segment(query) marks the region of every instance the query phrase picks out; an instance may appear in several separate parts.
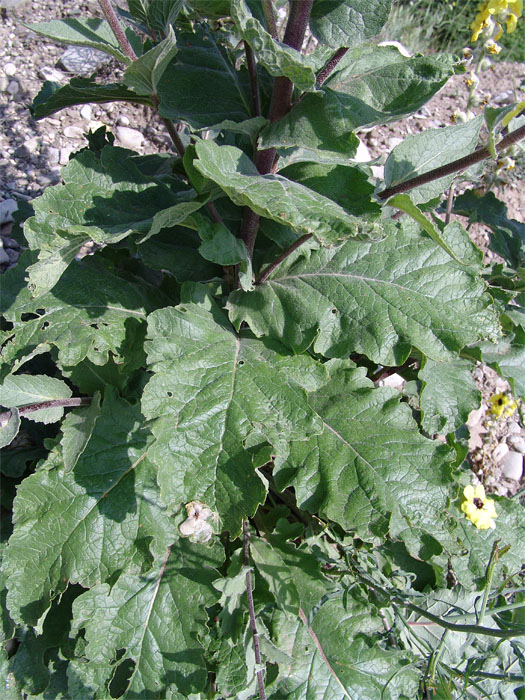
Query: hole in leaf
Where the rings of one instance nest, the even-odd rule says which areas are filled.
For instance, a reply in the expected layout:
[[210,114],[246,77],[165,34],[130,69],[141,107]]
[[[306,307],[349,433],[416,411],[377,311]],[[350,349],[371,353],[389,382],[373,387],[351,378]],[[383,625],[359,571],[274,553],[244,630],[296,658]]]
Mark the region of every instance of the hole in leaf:
[[41,329],[42,330],[44,330],[48,328],[50,324],[48,323],[50,322],[46,321],[42,324]]
[[333,315],[337,314],[337,310],[336,308],[332,308],[331,311],[331,312]]
[[[135,667],[135,663],[130,659],[125,659],[120,663],[119,663],[115,671],[112,679],[109,685],[109,690],[111,697],[118,698],[124,694],[126,690]],[[117,654],[118,658],[123,656],[125,650],[120,650]]]
[[173,392],[169,391],[167,391],[167,395],[169,398],[173,397]]
[[239,360],[237,364],[239,366],[243,366],[244,364],[244,360]]
[[39,315],[35,313],[24,313],[22,314],[21,315],[21,319],[23,322],[27,322],[37,318],[39,317]]

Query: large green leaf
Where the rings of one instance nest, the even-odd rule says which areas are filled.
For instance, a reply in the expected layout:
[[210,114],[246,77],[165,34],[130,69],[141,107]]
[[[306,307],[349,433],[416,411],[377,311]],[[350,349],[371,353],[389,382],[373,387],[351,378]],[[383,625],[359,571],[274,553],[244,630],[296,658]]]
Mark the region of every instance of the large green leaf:
[[123,53],[116,38],[107,21],[99,18],[67,18],[60,20],[55,20],[34,24],[30,23],[26,26],[37,33],[63,43],[90,47],[104,52],[126,64],[130,64],[130,58]]
[[39,261],[29,271],[30,283],[35,295],[43,294],[51,289],[86,241],[93,240],[99,243],[116,242],[132,233],[155,234],[163,228],[179,224],[204,204],[194,200],[195,192],[183,186],[176,194],[160,181],[142,174],[133,161],[134,152],[106,145],[102,150],[100,160],[91,150],[80,153],[61,172],[65,184],[49,188],[33,202],[35,213],[26,223],[25,234],[32,249],[39,249]]
[[167,37],[152,48],[131,64],[126,70],[124,76],[124,82],[133,90],[140,95],[150,95],[156,93],[158,84],[163,74],[172,60],[175,56],[178,50],[174,33],[171,25]]
[[157,440],[149,453],[159,470],[158,476],[164,501],[173,509],[179,509],[188,501],[199,500],[218,512],[226,530],[238,534],[242,518],[252,514],[264,498],[265,487],[253,468],[251,455],[245,450],[244,441],[253,433],[282,451],[291,435],[303,439],[320,430],[320,422],[308,405],[305,392],[295,381],[292,370],[294,361],[282,347],[236,334],[224,315],[212,302],[204,300],[201,305],[186,303],[174,308],[163,308],[150,315],[147,348],[150,368],[154,375],[145,388],[142,405],[147,418],[156,419],[151,428]]
[[113,586],[104,583],[99,584],[76,599],[73,608],[74,616],[73,625],[74,631],[84,627],[86,640],[85,654],[92,667],[98,667],[99,687],[97,697],[106,697],[107,686],[114,674],[115,663],[132,663],[132,671],[126,679],[126,689],[121,698],[163,698],[175,687],[185,698],[204,689],[208,675],[201,645],[197,636],[203,631],[207,618],[205,607],[213,604],[218,596],[211,584],[218,575],[215,567],[221,563],[216,551],[180,539],[167,550],[163,559],[147,572],[123,574]]
[[97,391],[93,397],[89,406],[69,413],[62,425],[62,432],[63,436],[61,442],[64,467],[68,471],[72,469],[76,464],[89,443],[98,418],[100,414],[100,392]]
[[143,429],[140,411],[109,390],[87,446],[71,472],[65,472],[60,448],[53,451],[44,467],[23,481],[18,490],[14,506],[15,528],[6,553],[6,570],[8,574],[8,607],[14,620],[34,625],[48,608],[52,599],[65,590],[68,581],[77,582],[86,587],[102,582],[133,560],[139,565],[149,561],[156,546],[154,541],[175,532],[159,501],[154,469],[145,456],[150,441],[148,433]]
[[235,0],[232,4],[232,16],[242,37],[250,46],[254,52],[257,63],[262,65],[273,76],[285,76],[301,91],[315,91],[316,76],[313,64],[309,57],[286,45],[274,40],[257,19],[253,17],[245,0]]
[[466,422],[470,412],[479,407],[481,400],[481,394],[476,387],[472,374],[473,365],[468,361],[457,358],[450,362],[440,363],[427,359],[418,375],[423,383],[421,395],[422,427],[430,434],[446,434],[454,431]]
[[453,354],[475,339],[498,335],[498,318],[488,307],[491,301],[484,284],[476,273],[459,265],[443,250],[419,231],[417,225],[408,222],[393,229],[388,237],[381,241],[348,241],[339,247],[292,255],[274,271],[267,281],[248,293],[237,291],[231,295],[228,304],[232,321],[236,327],[243,321],[247,321],[256,335],[270,335],[299,352],[312,344],[315,351],[330,357],[344,357],[350,352],[364,353],[374,361],[389,365],[398,365],[405,361],[413,345],[431,358],[440,361],[453,359]]
[[319,42],[337,49],[341,47],[353,47],[372,37],[378,35],[389,16],[391,0],[314,0],[310,17],[310,29]]
[[280,612],[273,614],[272,625],[278,647],[294,659],[290,665],[280,664],[278,679],[268,688],[268,700],[280,700],[284,698],[291,700],[321,700],[334,698],[356,700],[400,700],[417,696],[419,673],[410,663],[413,659],[410,652],[383,649],[376,641],[384,631],[383,622],[378,614],[371,612],[370,608],[349,596],[344,606],[341,599],[329,600],[320,605],[309,629],[299,618],[293,619]]
[[[19,407],[26,405],[71,397],[71,389],[63,380],[45,375],[27,374],[7,376],[0,388],[0,403],[8,408]],[[65,409],[58,407],[48,407],[28,414],[27,417],[33,420],[48,423],[58,422],[62,417]]]
[[32,116],[36,120],[49,116],[65,107],[89,103],[126,102],[153,105],[149,96],[143,96],[129,90],[123,85],[116,83],[100,84],[89,78],[73,77],[67,85],[62,86],[58,83],[45,81],[29,108]]
[[[408,136],[404,141],[393,149],[385,163],[384,176],[384,188],[389,188],[412,178],[449,163],[461,157],[466,156],[473,152],[476,146],[483,118],[479,116],[463,124],[459,124],[440,129],[429,129],[417,134]],[[457,173],[452,174],[411,190],[410,195],[412,201],[416,204],[427,202],[441,195],[450,185]]]
[[196,129],[202,129],[225,120],[240,122],[252,117],[249,79],[246,69],[236,70],[233,62],[224,48],[218,44],[214,35],[205,25],[197,25],[194,33],[182,33],[177,35],[177,42],[179,49],[176,60],[165,73],[158,86],[158,93],[160,100],[159,111],[165,117],[186,122]]
[[278,460],[274,474],[278,488],[293,485],[300,508],[318,513],[363,537],[387,533],[390,513],[396,512],[409,522],[415,533],[414,538],[432,534],[437,522],[442,521],[451,481],[446,463],[450,457],[450,448],[420,436],[408,406],[399,403],[400,393],[390,388],[374,388],[361,369],[342,369],[335,373],[331,382],[310,396],[310,403],[323,420],[324,429],[322,434],[312,437],[306,442],[293,442],[288,459]]
[[287,225],[299,234],[311,234],[324,245],[331,245],[344,238],[370,233],[379,229],[379,225],[354,216],[333,201],[300,184],[287,179],[279,175],[260,175],[255,166],[241,150],[231,146],[221,146],[209,141],[201,141],[196,146],[198,158],[193,164],[200,173],[217,183],[226,193],[235,204],[248,206],[259,215]]
[[140,351],[134,344],[134,340],[146,318],[146,313],[166,301],[160,290],[143,282],[139,285],[105,269],[91,257],[71,265],[53,291],[35,300],[24,284],[25,263],[31,254],[26,253],[19,262],[18,266],[7,272],[4,279],[6,286],[2,306],[4,317],[14,325],[8,333],[0,356],[3,373],[15,371],[32,356],[47,351],[53,346],[58,349],[58,364],[69,368],[87,357],[96,365],[106,365],[111,353],[117,363],[132,361],[127,353]]
[[454,71],[451,57],[441,56],[408,58],[401,55],[396,48],[365,45],[349,52],[340,63],[341,68],[323,84],[322,94],[308,94],[293,106],[287,116],[262,130],[259,140],[259,148],[300,146],[320,151],[347,152],[352,141],[353,131],[361,127],[386,123],[411,114],[428,101],[445,83]]

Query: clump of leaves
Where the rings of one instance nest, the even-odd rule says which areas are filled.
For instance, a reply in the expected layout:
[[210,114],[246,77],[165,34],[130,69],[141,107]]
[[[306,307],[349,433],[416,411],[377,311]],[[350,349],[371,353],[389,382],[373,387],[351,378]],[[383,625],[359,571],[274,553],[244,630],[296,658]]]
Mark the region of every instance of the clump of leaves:
[[[11,640],[1,661],[8,698],[121,698],[409,698],[467,692],[509,698],[522,686],[521,548],[525,522],[519,503],[495,496],[496,528],[479,531],[460,509],[464,487],[472,481],[465,458],[465,418],[481,401],[469,370],[476,358],[490,363],[512,382],[517,397],[524,392],[516,367],[524,346],[518,303],[523,295],[523,229],[491,200],[464,195],[458,207],[492,225],[494,247],[507,262],[488,269],[462,226],[423,214],[437,206],[456,173],[524,137],[519,117],[503,139],[493,118],[490,148],[477,148],[481,119],[409,137],[387,157],[384,180],[375,180],[368,166],[354,162],[359,129],[408,116],[433,96],[459,67],[451,55],[405,57],[394,48],[372,44],[389,15],[390,0],[292,1],[282,36],[277,31],[272,1],[132,0],[118,17],[108,0],[100,1],[107,19],[66,19],[30,26],[57,41],[99,48],[126,66],[122,83],[103,85],[93,79],[72,79],[66,87],[46,82],[30,109],[39,119],[70,105],[115,100],[150,105],[173,138],[174,153],[143,156],[114,145],[111,136],[97,131],[62,171],[63,182],[33,201],[34,213],[23,225],[29,249],[4,277],[2,373],[2,445],[9,445],[21,426],[30,446],[7,449],[2,468],[7,486],[2,507],[13,516],[3,547],[4,639]],[[411,381],[406,396],[378,382],[395,371]],[[307,28],[318,42],[313,54],[300,52]],[[89,243],[96,254],[82,255]]]

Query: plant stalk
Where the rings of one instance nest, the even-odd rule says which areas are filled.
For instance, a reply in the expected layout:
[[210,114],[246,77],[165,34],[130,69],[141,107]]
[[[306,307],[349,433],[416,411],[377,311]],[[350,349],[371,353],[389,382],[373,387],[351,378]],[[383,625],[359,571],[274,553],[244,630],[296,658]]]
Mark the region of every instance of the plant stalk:
[[[261,700],[266,700],[266,696],[263,672],[260,668],[261,664],[261,659],[259,639],[256,622],[254,606],[252,585],[251,576],[251,570],[247,570],[246,575],[246,587],[248,603],[250,624],[253,636],[255,660],[259,668],[256,673],[259,687],[259,693]],[[250,567],[249,536],[248,521],[244,519],[243,524],[244,548],[244,562],[246,567]]]
[[[67,398],[50,400],[26,405],[17,408],[20,416],[25,416],[35,411],[58,407],[70,408],[71,407],[77,407],[85,405],[89,405],[91,401],[91,397],[82,397],[74,398]],[[5,426],[11,417],[11,411],[0,413],[0,427]]]
[[112,5],[110,0],[99,0],[100,7],[114,34],[123,52],[134,62],[137,58],[137,57],[122,28],[116,12]]
[[274,40],[278,40],[278,36],[277,27],[273,5],[271,0],[262,0],[262,5],[266,23],[266,27],[268,31]]
[[252,99],[254,117],[261,116],[262,112],[260,95],[258,82],[257,69],[254,54],[249,44],[244,40],[244,47],[249,75]]
[[[377,194],[378,198],[384,201],[395,195],[423,185],[451,174],[462,171],[469,167],[492,156],[487,146],[483,147],[469,155],[410,179],[382,191]],[[518,142],[525,137],[525,125],[508,134],[496,146],[496,151],[502,151]]]
[[329,60],[317,75],[316,84],[320,87],[332,72],[343,57],[347,53],[348,49],[344,47],[337,50],[335,54]]

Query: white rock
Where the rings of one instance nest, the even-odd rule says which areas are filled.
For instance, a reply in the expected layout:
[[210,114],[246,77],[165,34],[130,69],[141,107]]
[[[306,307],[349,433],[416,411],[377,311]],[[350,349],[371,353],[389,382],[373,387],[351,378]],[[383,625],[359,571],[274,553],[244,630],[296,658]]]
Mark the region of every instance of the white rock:
[[378,386],[386,386],[395,388],[400,389],[404,386],[406,382],[404,378],[398,374],[395,373],[383,379],[378,382]]
[[94,132],[100,128],[101,127],[106,125],[102,122],[97,120],[91,120],[88,125],[88,129],[92,132]]
[[11,80],[8,85],[6,91],[13,96],[17,94],[19,90],[19,85],[17,81],[15,80]]
[[130,122],[129,118],[127,116],[123,115],[117,119],[117,124],[120,126],[129,126]]
[[525,452],[525,438],[519,435],[513,434],[507,437],[507,444],[515,451],[524,454]]
[[116,129],[116,136],[121,145],[126,148],[133,149],[141,148],[140,147],[144,141],[144,135],[138,130],[123,126],[118,126]]
[[50,66],[44,66],[38,70],[38,75],[41,79],[60,83],[64,82],[67,78],[66,74],[58,69]]
[[370,153],[367,147],[362,140],[360,142],[353,160],[357,162],[369,162],[371,159]]
[[502,473],[506,478],[515,480],[516,481],[520,481],[523,473],[523,456],[517,452],[509,451],[503,459],[501,464],[502,468]]
[[15,64],[11,62],[5,64],[3,68],[5,75],[11,77],[15,76],[17,72],[17,68]]
[[58,148],[50,146],[51,147],[48,147],[46,151],[47,155],[47,159],[50,164],[55,165],[59,164],[60,160],[60,151]]
[[91,105],[85,104],[80,110],[80,116],[85,120],[89,122],[91,120],[92,116],[92,110],[90,106]]
[[60,149],[59,160],[59,164],[62,165],[66,165],[69,161],[69,157],[71,153],[75,150],[70,148],[66,147]]
[[519,434],[521,433],[521,429],[519,425],[516,421],[510,421],[508,425],[508,432],[511,434]]
[[9,198],[4,200],[0,204],[0,225],[14,221],[13,217],[13,213],[18,209],[18,203],[13,199]]
[[74,126],[67,126],[63,132],[65,137],[72,139],[82,139],[84,135],[84,131],[81,127],[72,125]]
[[502,462],[503,458],[506,456],[509,451],[509,448],[506,443],[499,443],[493,451],[493,457],[496,462]]
[[403,139],[398,137],[391,137],[388,142],[389,143],[389,147],[393,149],[394,148],[399,145],[403,142]]
[[0,92],[6,92],[10,81],[9,80],[6,76],[1,76],[0,74]]

